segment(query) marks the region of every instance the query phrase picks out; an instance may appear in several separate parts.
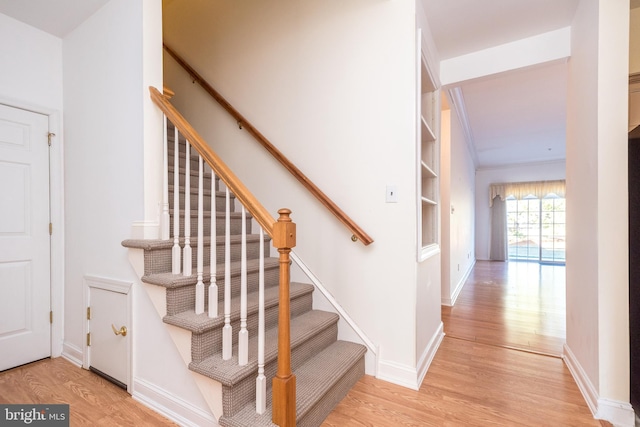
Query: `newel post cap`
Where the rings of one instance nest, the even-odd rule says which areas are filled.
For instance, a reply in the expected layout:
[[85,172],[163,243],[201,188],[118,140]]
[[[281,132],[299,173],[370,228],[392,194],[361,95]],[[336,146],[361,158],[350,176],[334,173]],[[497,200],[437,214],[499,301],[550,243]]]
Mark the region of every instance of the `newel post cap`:
[[292,222],[291,217],[290,219],[291,210],[285,208],[278,210],[280,216],[273,227],[273,246],[279,249],[296,247],[296,224]]

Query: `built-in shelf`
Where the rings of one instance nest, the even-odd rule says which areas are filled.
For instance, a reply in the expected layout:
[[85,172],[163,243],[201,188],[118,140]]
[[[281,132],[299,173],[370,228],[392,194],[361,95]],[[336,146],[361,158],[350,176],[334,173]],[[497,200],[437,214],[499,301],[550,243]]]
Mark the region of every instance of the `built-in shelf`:
[[425,197],[422,197],[422,203],[430,205],[437,205],[437,202],[434,201]]
[[422,123],[421,136],[424,142],[425,141],[436,141],[436,137],[431,127],[427,122],[424,116],[421,115],[421,125]]
[[439,181],[438,176],[440,163],[439,134],[440,106],[439,91],[422,50],[422,39],[419,31],[418,38],[417,64],[419,72],[417,100],[417,116],[418,122],[417,153],[418,217],[418,259],[423,260],[430,256],[439,252],[439,234],[438,230],[440,209],[439,204]]
[[437,178],[437,174],[423,161],[421,162],[423,170],[422,172],[422,176],[425,177],[425,176],[433,178]]

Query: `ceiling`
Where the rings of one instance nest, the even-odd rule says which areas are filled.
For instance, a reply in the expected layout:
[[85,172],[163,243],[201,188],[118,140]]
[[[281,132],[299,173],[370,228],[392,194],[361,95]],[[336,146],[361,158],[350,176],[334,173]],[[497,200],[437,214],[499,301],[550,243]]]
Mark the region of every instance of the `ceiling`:
[[7,15],[27,24],[40,29],[55,36],[62,38],[72,31],[81,23],[107,3],[110,0],[0,0],[0,13]]
[[[539,65],[535,67],[487,77],[462,83],[456,89],[461,97],[466,115],[466,127],[470,147],[478,169],[525,163],[552,161],[561,161],[565,159],[566,85],[567,65],[566,61]],[[471,0],[421,0],[423,5],[440,58],[444,60],[478,51],[569,26],[577,7],[579,0]]]
[[[466,125],[477,168],[497,167],[509,164],[561,160],[565,158],[566,63],[554,63],[460,84],[458,88],[464,102],[466,114]],[[447,59],[565,27],[570,25],[579,0],[420,0],[423,5],[440,58]],[[0,12],[59,37],[65,36],[110,0],[0,0]],[[640,0],[631,0],[631,8],[640,7]]]

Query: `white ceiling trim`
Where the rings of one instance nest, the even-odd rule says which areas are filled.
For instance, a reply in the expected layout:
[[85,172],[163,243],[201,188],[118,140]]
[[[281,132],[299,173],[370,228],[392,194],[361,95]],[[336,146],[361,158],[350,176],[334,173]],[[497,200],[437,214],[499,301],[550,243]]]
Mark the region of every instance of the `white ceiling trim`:
[[466,143],[474,165],[474,168],[477,169],[479,162],[477,151],[476,149],[472,131],[469,121],[461,87],[454,87],[447,90],[449,95],[450,102],[460,122]]
[[476,52],[441,61],[440,68],[440,78],[442,86],[449,86],[480,78],[567,58],[571,56],[571,27],[563,28]]
[[560,159],[558,160],[539,161],[529,162],[516,162],[505,164],[478,167],[476,170],[477,172],[484,171],[498,170],[511,169],[521,167],[541,166],[548,165],[566,165],[566,159]]

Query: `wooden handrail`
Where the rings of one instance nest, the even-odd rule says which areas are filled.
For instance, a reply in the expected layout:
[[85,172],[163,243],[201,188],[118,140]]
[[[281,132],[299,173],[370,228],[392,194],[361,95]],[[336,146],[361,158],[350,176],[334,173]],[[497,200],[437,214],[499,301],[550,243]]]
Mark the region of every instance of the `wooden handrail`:
[[176,109],[168,100],[166,96],[162,94],[154,87],[150,87],[151,98],[154,102],[164,113],[167,117],[178,129],[181,133],[212,168],[216,174],[252,215],[269,236],[273,237],[273,226],[276,221],[263,206],[219,157],[196,131]]
[[284,155],[220,94],[198,73],[182,58],[172,49],[165,44],[163,44],[166,51],[173,57],[175,61],[185,69],[197,83],[226,110],[237,122],[240,127],[245,129],[277,160],[314,196],[342,223],[353,233],[352,240],[360,240],[365,246],[372,243],[373,239],[346,214]]

